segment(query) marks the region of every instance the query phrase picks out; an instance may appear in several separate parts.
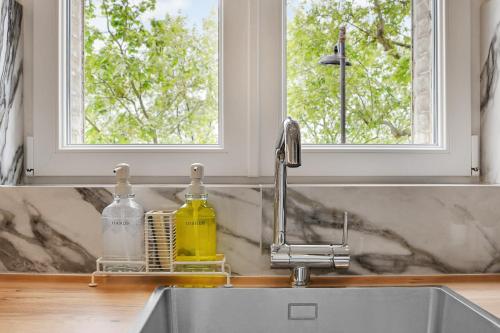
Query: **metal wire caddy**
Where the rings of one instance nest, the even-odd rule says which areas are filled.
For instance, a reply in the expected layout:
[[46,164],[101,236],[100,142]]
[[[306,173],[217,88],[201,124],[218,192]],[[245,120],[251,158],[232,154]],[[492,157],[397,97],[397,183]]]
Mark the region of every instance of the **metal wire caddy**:
[[[145,225],[144,236],[145,256],[144,260],[129,260],[122,258],[117,258],[112,260],[101,258],[96,259],[96,270],[91,275],[90,287],[97,287],[96,276],[188,276],[209,276],[218,277],[222,276],[226,278],[226,282],[225,287],[231,287],[231,269],[223,254],[217,254],[215,260],[211,261],[176,261],[176,244],[175,211],[150,211],[145,214]],[[123,269],[116,269],[116,267],[122,267]],[[107,269],[111,267],[114,269]]]

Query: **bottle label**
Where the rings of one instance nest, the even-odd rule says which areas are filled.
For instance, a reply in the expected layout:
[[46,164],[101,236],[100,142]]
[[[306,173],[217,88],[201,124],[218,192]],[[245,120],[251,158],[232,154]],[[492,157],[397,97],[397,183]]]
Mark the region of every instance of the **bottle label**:
[[127,217],[121,218],[117,218],[103,217],[102,220],[104,224],[114,225],[123,226],[136,225],[140,224],[141,225],[145,222],[140,218],[132,218],[134,217],[128,218]]
[[195,226],[206,225],[207,223],[207,221],[205,220],[200,220],[198,221],[187,221],[184,223],[188,226],[193,226],[197,225]]
[[129,260],[140,258],[142,258],[144,254],[144,225],[141,218],[129,218],[125,217],[121,218],[116,218],[102,217],[103,247],[103,258],[121,258]]
[[130,222],[126,220],[112,220],[111,223],[113,225],[119,225],[123,226],[130,225]]

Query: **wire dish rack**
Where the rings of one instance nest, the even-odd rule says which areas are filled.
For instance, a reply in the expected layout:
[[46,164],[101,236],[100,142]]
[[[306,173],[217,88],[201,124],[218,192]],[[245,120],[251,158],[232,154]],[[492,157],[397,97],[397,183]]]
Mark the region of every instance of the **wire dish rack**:
[[173,272],[175,267],[174,263],[176,258],[176,234],[175,211],[150,211],[145,214],[145,247],[146,269],[147,272]]
[[231,269],[223,254],[217,254],[215,260],[211,261],[176,261],[176,242],[175,211],[150,211],[145,214],[144,242],[145,250],[145,256],[144,260],[131,260],[127,258],[98,258],[96,261],[96,271],[92,273],[89,286],[93,287],[97,287],[96,278],[98,276],[211,276],[218,277],[222,276],[226,278],[226,287],[231,287]]

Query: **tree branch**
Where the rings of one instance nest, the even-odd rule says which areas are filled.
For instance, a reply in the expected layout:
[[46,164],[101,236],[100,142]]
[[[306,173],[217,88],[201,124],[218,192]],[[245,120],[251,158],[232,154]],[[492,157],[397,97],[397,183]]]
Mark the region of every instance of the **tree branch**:
[[86,114],[85,119],[99,134],[102,134],[102,132],[96,124],[95,124]]
[[[106,22],[107,30],[111,37],[111,39],[118,47],[120,53],[124,61],[128,71],[130,72],[130,66],[128,62],[128,57],[127,53],[124,48],[123,45],[112,31],[109,21],[110,12],[108,10],[107,6],[104,6],[104,10],[106,15]],[[144,117],[148,120],[150,119],[142,97],[142,95],[135,85],[134,81],[130,78],[130,84],[133,92],[135,96],[138,100],[140,106],[140,110]],[[157,133],[155,131],[153,138],[153,143],[156,144],[158,143]],[[128,2],[124,5],[128,6]],[[128,25],[128,20],[127,23]]]

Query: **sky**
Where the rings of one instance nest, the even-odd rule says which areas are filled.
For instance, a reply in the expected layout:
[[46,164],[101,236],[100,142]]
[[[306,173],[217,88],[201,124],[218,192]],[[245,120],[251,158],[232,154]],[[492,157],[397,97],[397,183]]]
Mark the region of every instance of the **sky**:
[[[295,15],[295,12],[294,7],[298,6],[299,4],[304,3],[304,0],[287,0],[287,15],[289,20],[292,20]],[[366,7],[370,5],[369,1],[367,0],[351,0],[354,4],[356,6],[362,7]],[[305,4],[305,8],[308,8],[309,3],[314,3],[320,1],[320,2],[323,0],[307,0]],[[346,0],[339,0],[337,1],[336,1],[338,5],[338,9],[341,10],[343,5]]]
[[[289,22],[292,21],[295,16],[298,5],[303,5],[304,8],[309,9],[313,3],[324,3],[325,0],[287,0],[287,19]],[[370,0],[349,0],[353,3],[354,7],[371,7]],[[346,0],[336,0],[339,12],[341,11]],[[409,16],[405,21],[405,26],[407,29],[411,29],[411,19]]]
[[[204,18],[210,15],[213,8],[217,8],[218,4],[218,0],[157,0],[156,9],[144,15],[143,19],[146,24],[153,18],[158,19],[164,18],[165,14],[175,15],[180,13],[188,18],[188,22],[193,25],[200,26]],[[92,24],[100,30],[105,32],[106,26],[106,21],[104,17],[98,17],[92,20]],[[98,9],[102,0],[92,0]],[[130,0],[130,3],[139,3],[141,0]]]
[[[202,22],[205,17],[209,16],[212,10],[213,9],[218,7],[219,0],[156,0],[157,2],[156,9],[143,16],[145,26],[149,26],[148,22],[152,19],[162,19],[167,13],[171,15],[181,14],[187,17],[188,24],[200,27]],[[295,11],[297,6],[304,3],[304,0],[287,0],[287,12],[288,20],[291,21],[295,15]],[[92,24],[100,30],[102,31],[106,31],[106,21],[104,17],[98,17],[92,20]],[[355,6],[364,7],[370,6],[369,0],[352,0]],[[305,8],[308,8],[308,5],[322,0],[305,0]],[[342,10],[343,3],[347,0],[337,0],[339,10]],[[98,8],[102,0],[92,0]],[[411,18],[406,21],[407,28],[411,28]],[[142,0],[128,0],[132,3],[138,3]]]
[[178,14],[180,12],[184,14],[188,17],[191,22],[198,24],[202,22],[203,18],[207,17],[210,13],[212,9],[218,5],[218,0],[157,0],[157,7],[155,11],[150,13],[147,18],[153,18],[160,19],[164,17],[165,13],[168,13],[172,15]]
[[[218,0],[157,0],[157,5],[155,11],[150,12],[143,17],[146,24],[151,18],[162,19],[166,13],[174,15],[181,13],[187,17],[190,24],[200,26],[203,19],[209,15],[212,9],[218,6]],[[287,12],[288,20],[292,20],[295,14],[295,9],[293,8],[304,1],[302,0],[287,0]],[[93,24],[101,30],[105,30],[105,19],[101,17],[93,20]],[[356,6],[363,7],[371,6],[368,0],[352,0]],[[339,11],[340,11],[345,0],[338,0]],[[307,2],[311,3],[324,0],[306,0],[306,8],[308,7]],[[98,7],[99,3],[103,0],[93,0]],[[128,0],[132,3],[137,3],[142,0]]]

